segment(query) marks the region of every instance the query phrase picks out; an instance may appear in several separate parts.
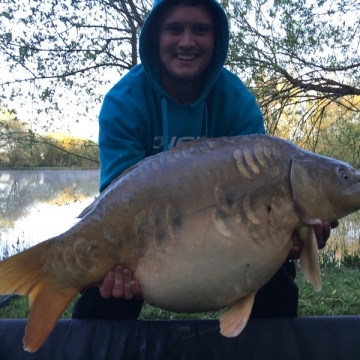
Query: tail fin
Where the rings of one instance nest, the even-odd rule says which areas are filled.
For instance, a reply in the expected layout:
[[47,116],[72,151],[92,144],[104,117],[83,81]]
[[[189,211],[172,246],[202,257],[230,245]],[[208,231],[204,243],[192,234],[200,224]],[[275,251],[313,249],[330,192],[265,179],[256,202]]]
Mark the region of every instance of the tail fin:
[[24,349],[31,352],[35,351],[42,346],[45,341],[54,328],[59,318],[79,289],[61,288],[50,269],[45,266],[46,256],[49,240],[48,240],[20,253],[0,262],[0,294],[16,294],[29,296],[30,306],[30,311],[24,339]]

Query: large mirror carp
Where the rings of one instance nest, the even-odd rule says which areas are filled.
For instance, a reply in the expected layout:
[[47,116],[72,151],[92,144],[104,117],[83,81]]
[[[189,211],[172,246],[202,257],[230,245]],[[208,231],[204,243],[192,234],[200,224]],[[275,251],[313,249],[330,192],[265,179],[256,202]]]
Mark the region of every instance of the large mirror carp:
[[360,174],[347,164],[306,151],[285,140],[263,134],[223,138],[204,138],[145,159],[126,171],[107,188],[81,215],[82,219],[66,232],[5,260],[0,263],[0,294],[27,294],[30,299],[30,311],[24,339],[24,348],[29,351],[35,351],[45,342],[63,311],[78,292],[85,287],[99,284],[107,271],[119,264],[130,269],[141,287],[144,300],[154,306],[177,312],[198,312],[228,308],[220,317],[220,332],[229,337],[238,335],[247,323],[257,291],[275,274],[285,261],[293,244],[291,236],[296,229],[304,246],[300,259],[301,270],[317,291],[321,288],[317,243],[312,226],[325,221],[332,222],[360,209]]

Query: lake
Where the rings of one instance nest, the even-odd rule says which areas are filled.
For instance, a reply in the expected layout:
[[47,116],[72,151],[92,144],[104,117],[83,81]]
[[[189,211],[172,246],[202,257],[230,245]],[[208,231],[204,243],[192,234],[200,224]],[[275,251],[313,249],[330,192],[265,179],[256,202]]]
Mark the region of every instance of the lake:
[[99,170],[69,170],[0,170],[0,256],[15,253],[15,248],[22,248],[31,246],[63,232],[68,229],[78,221],[77,217],[85,207],[89,205],[99,193]]

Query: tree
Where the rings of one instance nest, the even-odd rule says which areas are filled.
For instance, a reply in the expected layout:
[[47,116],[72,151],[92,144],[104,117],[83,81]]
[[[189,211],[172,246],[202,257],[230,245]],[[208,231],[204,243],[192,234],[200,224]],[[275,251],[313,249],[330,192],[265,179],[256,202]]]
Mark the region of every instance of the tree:
[[[265,117],[268,133],[278,135],[285,134],[291,140],[308,143],[312,137],[312,132],[321,129],[327,107],[334,103],[352,113],[359,113],[359,103],[354,100],[360,93],[360,62],[358,33],[360,28],[360,2],[352,0],[343,0],[335,2],[328,0],[315,0],[310,2],[293,0],[223,0],[222,4],[226,10],[231,24],[231,40],[227,66],[238,73],[255,94]],[[137,38],[145,17],[151,6],[150,0],[64,0],[30,0],[30,6],[20,0],[4,0],[6,7],[0,14],[0,54],[6,67],[0,70],[2,74],[10,73],[12,77],[2,80],[3,87],[9,86],[12,90],[10,97],[19,97],[25,88],[24,82],[32,85],[28,93],[38,111],[61,111],[65,106],[60,102],[67,95],[78,102],[86,97],[87,103],[77,108],[87,113],[91,107],[99,104],[105,91],[104,84],[114,80],[114,70],[118,78],[138,62]]]
[[290,140],[310,139],[312,131],[320,128],[328,106],[334,103],[350,112],[359,113],[360,109],[356,96],[360,95],[360,58],[359,49],[360,3],[352,0],[333,2],[322,0],[307,2],[303,0],[298,1],[284,0],[267,1],[261,0],[250,1],[230,0],[224,4],[233,27],[228,65],[244,77],[255,93],[266,119],[268,131],[272,134],[281,135],[285,119],[288,125],[287,134]]
[[59,133],[50,133],[43,136],[37,135],[37,141],[41,150],[41,157],[38,166],[43,166],[88,167],[97,167],[99,163],[98,145],[90,140],[81,139]]
[[77,138],[62,134],[47,134],[43,136],[34,132],[29,129],[27,124],[19,120],[14,112],[10,112],[4,108],[0,108],[0,166],[13,167],[46,166],[87,167],[97,167],[99,163],[98,145],[90,140]]
[[[311,146],[316,148],[318,152],[324,155],[340,159],[349,163],[356,168],[360,168],[360,113],[356,113],[347,111],[346,107],[334,103],[328,106],[324,115],[323,128],[316,132],[314,134],[310,142]],[[356,99],[359,104],[360,102],[360,95]],[[346,102],[346,98],[342,99]]]
[[31,166],[32,161],[29,149],[29,134],[27,124],[19,120],[14,113],[8,111],[0,108],[0,165],[13,167],[24,166]]
[[149,5],[148,0],[67,0],[63,1],[53,0],[32,0],[28,2],[4,0],[4,9],[0,14],[0,52],[4,66],[0,70],[2,74],[2,85],[5,89],[10,86],[11,92],[8,98],[13,99],[25,95],[27,100],[31,99],[38,112],[45,111],[48,115],[62,111],[67,97],[67,101],[75,99],[75,105],[85,96],[88,100],[87,105],[80,107],[83,113],[87,113],[90,107],[97,105],[101,100],[103,93],[97,90],[115,78],[108,68],[116,70],[118,77],[138,63],[137,38]]

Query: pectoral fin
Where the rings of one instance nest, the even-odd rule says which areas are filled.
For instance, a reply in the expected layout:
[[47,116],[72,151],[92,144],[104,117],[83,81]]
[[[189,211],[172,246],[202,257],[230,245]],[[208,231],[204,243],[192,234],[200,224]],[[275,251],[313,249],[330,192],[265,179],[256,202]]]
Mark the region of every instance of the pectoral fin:
[[252,293],[240,299],[232,306],[228,309],[219,317],[220,323],[220,330],[221,334],[227,337],[234,337],[240,334],[246,325],[250,316],[253,305],[255,295],[256,294]]
[[314,230],[312,226],[303,226],[297,230],[301,241],[302,241],[304,246],[300,256],[300,265],[301,271],[309,282],[311,283],[315,291],[320,291],[322,287],[322,283],[320,269],[318,259],[318,247]]

